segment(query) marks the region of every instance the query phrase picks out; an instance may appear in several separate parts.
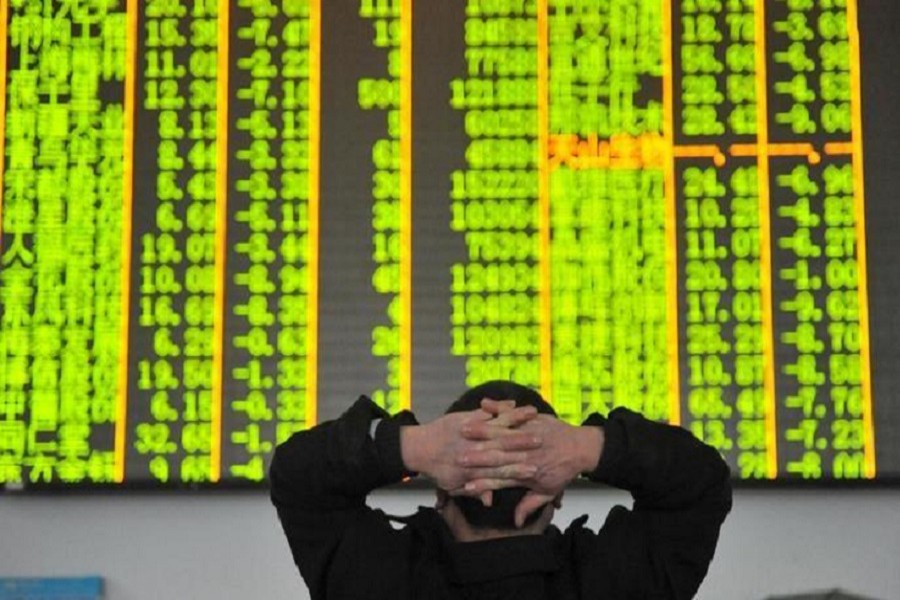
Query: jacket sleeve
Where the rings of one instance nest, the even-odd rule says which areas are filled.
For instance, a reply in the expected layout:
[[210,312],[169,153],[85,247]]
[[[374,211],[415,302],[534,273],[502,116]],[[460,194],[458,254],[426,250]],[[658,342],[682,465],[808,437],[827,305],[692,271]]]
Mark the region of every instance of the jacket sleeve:
[[732,501],[729,469],[717,451],[701,442],[684,429],[654,422],[624,408],[616,408],[606,420],[596,414],[590,416],[583,426],[602,426],[605,432],[604,446],[597,469],[586,475],[590,480],[607,484],[631,492],[634,501],[631,511],[618,505],[610,512],[602,529],[596,534],[585,528],[573,531],[578,555],[583,563],[581,571],[584,598],[592,597],[588,589],[610,589],[616,598],[688,599],[693,597],[706,574],[717,544],[720,527],[731,508]]
[[[296,563],[314,599],[324,597],[326,589],[338,561],[346,562],[348,550],[342,547],[352,531],[374,529],[391,532],[387,517],[380,511],[369,508],[366,504],[367,493],[378,487],[398,482],[409,473],[405,470],[400,450],[400,426],[417,424],[411,412],[391,416],[363,395],[337,420],[322,423],[308,430],[296,433],[276,449],[270,468],[271,496]],[[374,440],[370,432],[373,423],[379,420]]]

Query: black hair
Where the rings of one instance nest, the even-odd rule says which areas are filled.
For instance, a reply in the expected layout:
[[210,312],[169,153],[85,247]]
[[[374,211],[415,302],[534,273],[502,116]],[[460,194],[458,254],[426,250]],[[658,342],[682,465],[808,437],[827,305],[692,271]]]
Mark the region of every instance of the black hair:
[[[493,506],[485,507],[479,499],[461,496],[449,498],[457,505],[469,524],[476,528],[515,529],[514,517],[516,507],[528,491],[526,487],[514,487],[493,491]],[[556,413],[537,391],[511,381],[495,380],[479,385],[468,390],[447,409],[447,413],[471,411],[479,409],[482,399],[503,400],[514,400],[517,407],[526,406],[534,406],[538,412],[556,417]],[[531,512],[525,522],[526,526],[536,522],[544,508]]]

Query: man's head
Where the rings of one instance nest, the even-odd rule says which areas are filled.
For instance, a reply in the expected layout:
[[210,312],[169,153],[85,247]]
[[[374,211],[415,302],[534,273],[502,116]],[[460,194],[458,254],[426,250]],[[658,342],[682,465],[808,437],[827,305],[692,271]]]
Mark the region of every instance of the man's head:
[[[513,487],[494,491],[492,506],[484,506],[480,499],[462,496],[446,499],[458,507],[468,524],[476,529],[515,530],[514,516],[516,507],[528,490],[524,487]],[[532,406],[540,413],[556,417],[555,411],[536,391],[510,381],[497,380],[485,383],[468,390],[447,409],[446,413],[465,412],[480,409],[482,399],[515,401],[517,407]],[[536,522],[546,512],[542,509],[531,513],[525,523],[525,528]]]

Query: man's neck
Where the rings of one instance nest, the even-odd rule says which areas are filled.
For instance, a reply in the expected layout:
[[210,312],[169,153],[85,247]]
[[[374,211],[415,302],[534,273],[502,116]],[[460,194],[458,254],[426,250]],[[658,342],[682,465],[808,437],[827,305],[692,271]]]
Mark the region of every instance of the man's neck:
[[512,529],[475,528],[466,523],[461,527],[451,527],[451,531],[458,542],[476,542],[529,535],[536,535],[538,532],[530,530],[532,528]]
[[439,512],[456,540],[460,542],[474,542],[530,535],[540,535],[547,526],[543,519],[519,529],[476,528],[469,523],[455,505],[450,503],[442,508]]

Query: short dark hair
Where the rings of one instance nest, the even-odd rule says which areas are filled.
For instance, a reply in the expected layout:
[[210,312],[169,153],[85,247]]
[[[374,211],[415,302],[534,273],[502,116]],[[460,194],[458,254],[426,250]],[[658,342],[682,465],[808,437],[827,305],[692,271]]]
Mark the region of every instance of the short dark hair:
[[[516,507],[528,491],[526,487],[513,487],[494,491],[492,506],[486,508],[479,499],[461,496],[451,498],[457,505],[469,524],[477,528],[515,529],[514,517]],[[514,400],[517,407],[526,406],[534,406],[539,413],[557,416],[554,410],[537,391],[511,381],[501,380],[494,380],[479,385],[468,390],[447,409],[447,413],[472,411],[479,409],[482,399],[503,400]],[[543,510],[536,510],[526,518],[525,525],[530,525],[538,519]]]

